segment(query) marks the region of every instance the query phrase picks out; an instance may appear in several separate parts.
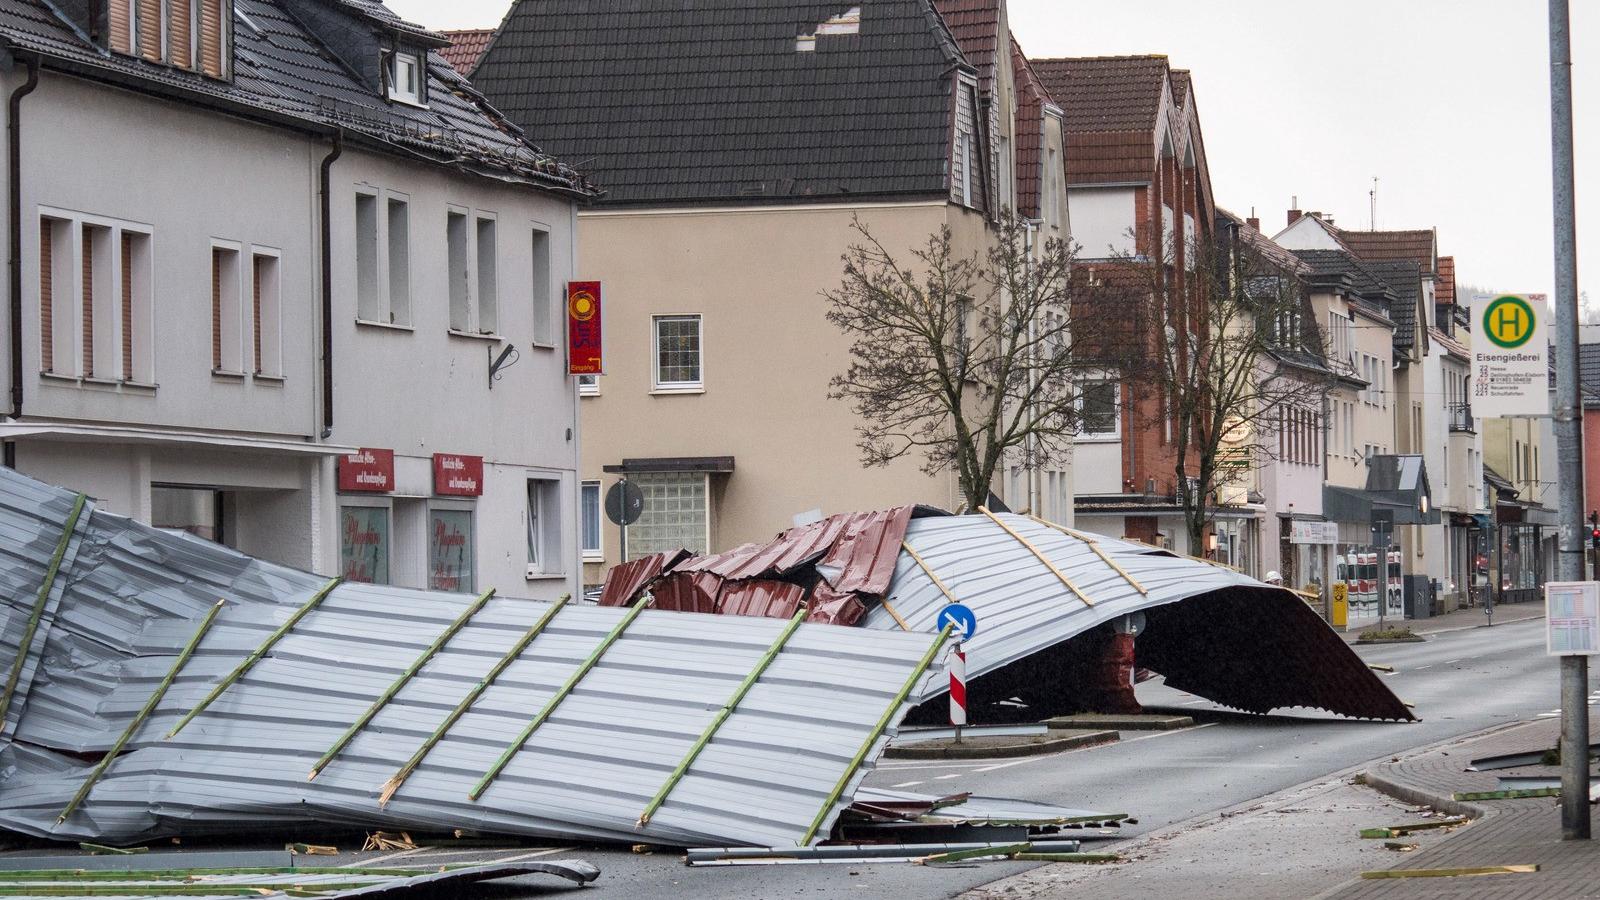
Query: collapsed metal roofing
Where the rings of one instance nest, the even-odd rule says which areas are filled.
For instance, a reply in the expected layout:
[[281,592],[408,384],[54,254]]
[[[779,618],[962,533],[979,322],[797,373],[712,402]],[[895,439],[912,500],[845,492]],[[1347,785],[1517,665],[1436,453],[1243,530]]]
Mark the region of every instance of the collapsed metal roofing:
[[8,681],[0,724],[0,828],[59,839],[134,842],[165,835],[251,831],[308,824],[477,830],[533,836],[690,846],[712,844],[802,845],[826,836],[915,695],[926,695],[939,641],[932,635],[839,628],[784,620],[529,602],[336,582],[248,557],[189,535],[160,531],[98,509],[82,497],[0,468],[0,665]]
[[[926,508],[903,507],[882,512],[844,514],[787,530],[765,545],[750,544],[709,558],[662,554],[612,569],[601,603],[621,606],[648,589],[659,600],[698,590],[694,610],[737,615],[787,615],[805,608],[813,618],[875,630],[935,633],[941,609],[957,601],[976,612],[980,633],[966,644],[969,701],[997,703],[1021,697],[1034,713],[1072,712],[1091,704],[1113,623],[1139,613],[1146,621],[1136,640],[1136,666],[1164,675],[1169,685],[1231,707],[1258,713],[1303,706],[1361,718],[1412,720],[1414,715],[1298,595],[1204,560],[1179,557],[1157,547],[1079,532],[1010,512],[954,516]],[[754,589],[789,600],[783,605],[754,608],[738,599]],[[929,679],[919,697],[925,703],[946,693],[948,683]]]

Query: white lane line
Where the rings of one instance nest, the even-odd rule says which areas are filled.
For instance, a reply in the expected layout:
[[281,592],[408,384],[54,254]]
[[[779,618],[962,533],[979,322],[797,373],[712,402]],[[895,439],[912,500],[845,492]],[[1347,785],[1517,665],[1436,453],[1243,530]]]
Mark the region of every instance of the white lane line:
[[1458,657],[1458,659],[1454,659],[1445,661],[1440,664],[1445,665],[1452,664],[1460,661]]
[[1556,717],[1560,715],[1558,712],[1549,712],[1545,713],[1541,713],[1536,716],[1536,718],[1545,718]]
[[937,776],[935,780],[943,780],[961,777],[963,773],[958,772]]
[[362,867],[371,866],[430,849],[428,846],[423,846],[369,859],[365,859],[345,865],[338,868]]
[[911,781],[893,785],[892,787],[898,789],[911,787],[924,783],[920,780],[915,781]]
[[1414,671],[1419,671],[1423,669],[1430,668],[1433,664],[1424,665],[1415,667]]

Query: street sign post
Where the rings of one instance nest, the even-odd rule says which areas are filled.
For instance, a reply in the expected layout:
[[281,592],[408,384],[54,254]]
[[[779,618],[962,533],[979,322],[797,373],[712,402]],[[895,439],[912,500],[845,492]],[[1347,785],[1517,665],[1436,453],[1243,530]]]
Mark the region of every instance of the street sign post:
[[619,525],[619,563],[627,563],[627,526],[638,520],[642,512],[644,501],[642,491],[624,476],[607,491],[603,504],[605,514],[610,522]]
[[1483,338],[1474,340],[1471,403],[1473,416],[1480,417],[1540,416],[1549,414],[1548,358],[1545,296],[1538,294],[1483,297],[1473,303],[1474,332]]
[[1394,510],[1374,507],[1371,512],[1371,527],[1378,564],[1378,594],[1379,630],[1383,628],[1389,603],[1388,598],[1388,553],[1394,525]]
[[955,730],[955,742],[961,741],[961,727],[967,724],[967,709],[964,641],[972,638],[977,630],[976,614],[968,607],[959,603],[950,603],[942,609],[936,621],[936,627],[941,631],[948,626],[955,638],[948,662],[950,701],[950,721]]

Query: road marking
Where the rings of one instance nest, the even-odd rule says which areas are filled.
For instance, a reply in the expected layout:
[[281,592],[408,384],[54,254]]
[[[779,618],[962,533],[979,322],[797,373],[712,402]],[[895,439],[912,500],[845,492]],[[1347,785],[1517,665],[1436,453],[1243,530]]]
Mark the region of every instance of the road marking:
[[369,859],[365,859],[339,867],[341,868],[374,866],[379,863],[396,859],[431,848],[423,846],[397,852]]
[[1218,725],[1218,722],[1206,722],[1192,727],[1153,732],[1139,737],[1125,739],[1110,743],[1066,750],[1053,754],[1024,758],[1005,763],[977,768],[976,772],[987,772],[1059,757],[1063,755],[1108,747],[1115,747],[1139,741],[1175,735]]
[[1445,661],[1440,664],[1447,665],[1452,664],[1460,661],[1459,657],[1458,659],[1454,659]]
[[960,777],[964,773],[958,772],[937,776],[935,780],[945,780]]
[[924,783],[920,780],[915,781],[911,781],[898,784],[891,786],[894,788],[906,788],[915,786]]
[[1415,667],[1415,671],[1419,671],[1423,669],[1430,668],[1433,664],[1424,665]]

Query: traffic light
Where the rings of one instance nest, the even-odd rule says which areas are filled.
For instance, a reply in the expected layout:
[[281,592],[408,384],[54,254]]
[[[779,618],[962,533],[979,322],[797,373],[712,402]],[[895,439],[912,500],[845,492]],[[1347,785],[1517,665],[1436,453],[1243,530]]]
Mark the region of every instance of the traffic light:
[[1591,529],[1591,538],[1592,548],[1596,550],[1600,550],[1600,512],[1592,511],[1589,518]]

